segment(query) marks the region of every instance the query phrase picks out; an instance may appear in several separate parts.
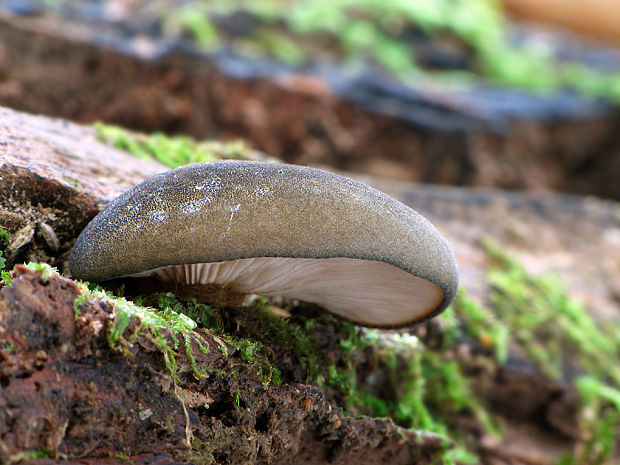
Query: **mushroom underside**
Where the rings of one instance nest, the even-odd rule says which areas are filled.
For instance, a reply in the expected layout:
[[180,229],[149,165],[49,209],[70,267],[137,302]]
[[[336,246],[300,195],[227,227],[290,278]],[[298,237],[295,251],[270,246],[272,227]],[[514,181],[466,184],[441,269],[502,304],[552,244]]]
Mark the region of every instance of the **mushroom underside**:
[[342,257],[318,259],[308,258],[257,257],[210,263],[201,263],[164,266],[129,276],[155,278],[171,290],[179,287],[195,289],[194,295],[203,295],[223,289],[242,295],[257,294],[268,296],[279,296],[314,303],[343,318],[361,324],[375,326],[398,326],[414,322],[430,314],[440,306],[444,299],[444,292],[439,286],[425,279],[416,276],[385,262]]

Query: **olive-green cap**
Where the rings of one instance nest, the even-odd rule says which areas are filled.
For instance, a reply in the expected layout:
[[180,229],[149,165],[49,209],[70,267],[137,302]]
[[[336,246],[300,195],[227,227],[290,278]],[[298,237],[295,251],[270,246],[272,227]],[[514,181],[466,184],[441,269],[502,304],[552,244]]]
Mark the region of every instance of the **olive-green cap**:
[[[310,300],[355,323],[372,326],[403,326],[434,316],[452,303],[458,289],[458,272],[454,254],[445,239],[428,220],[395,199],[362,183],[321,170],[291,165],[263,162],[220,161],[189,165],[153,176],[112,201],[82,232],[73,249],[70,259],[70,270],[75,277],[91,281],[100,281],[158,270],[161,279],[172,274],[163,271],[166,267],[178,270],[189,264],[219,264],[217,273],[212,266],[186,272],[187,283],[223,283],[223,263],[232,281],[224,283],[235,289],[235,272],[229,262],[244,269],[245,276],[237,290]],[[252,281],[261,281],[256,290],[251,288]],[[266,264],[269,272],[261,271],[260,263]],[[264,284],[273,276],[274,284]]]

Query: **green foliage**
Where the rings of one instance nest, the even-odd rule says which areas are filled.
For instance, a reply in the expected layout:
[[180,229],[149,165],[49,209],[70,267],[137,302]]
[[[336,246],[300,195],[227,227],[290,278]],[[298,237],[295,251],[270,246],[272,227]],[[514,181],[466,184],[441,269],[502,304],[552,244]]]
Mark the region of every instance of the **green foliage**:
[[94,124],[98,139],[119,149],[125,150],[138,157],[147,160],[156,160],[172,168],[192,163],[228,159],[248,159],[248,150],[242,142],[229,142],[225,143],[214,141],[197,141],[187,136],[168,136],[161,133],[146,135],[131,132],[120,127],[101,123]]

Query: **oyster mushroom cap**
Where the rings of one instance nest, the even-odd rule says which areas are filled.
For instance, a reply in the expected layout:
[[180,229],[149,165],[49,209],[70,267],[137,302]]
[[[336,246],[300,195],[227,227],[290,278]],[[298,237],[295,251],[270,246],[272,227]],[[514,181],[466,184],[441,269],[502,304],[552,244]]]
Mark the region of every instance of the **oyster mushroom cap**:
[[214,287],[244,294],[278,295],[316,303],[341,317],[361,325],[385,327],[403,326],[434,316],[452,303],[458,289],[458,272],[453,252],[443,237],[428,220],[396,200],[362,183],[321,170],[291,165],[260,162],[221,161],[190,165],[152,176],[112,201],[81,233],[72,251],[69,263],[72,274],[79,279],[98,281],[131,276],[153,276],[177,288],[194,288],[194,296],[209,293]]

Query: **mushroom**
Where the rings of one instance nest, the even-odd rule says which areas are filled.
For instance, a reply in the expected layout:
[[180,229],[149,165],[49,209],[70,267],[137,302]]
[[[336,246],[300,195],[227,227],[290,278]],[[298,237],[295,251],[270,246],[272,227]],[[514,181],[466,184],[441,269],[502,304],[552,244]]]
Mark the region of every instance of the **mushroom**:
[[458,272],[453,252],[443,237],[428,220],[393,198],[362,183],[317,169],[277,163],[234,161],[220,161],[189,165],[150,177],[108,204],[81,233],[70,255],[70,270],[76,278],[92,281],[102,281],[122,277],[148,277],[157,279],[161,288],[209,302],[227,295],[257,294],[292,298],[317,304],[340,317],[360,325],[379,327],[405,326],[430,318],[445,309],[454,299],[458,285]]

